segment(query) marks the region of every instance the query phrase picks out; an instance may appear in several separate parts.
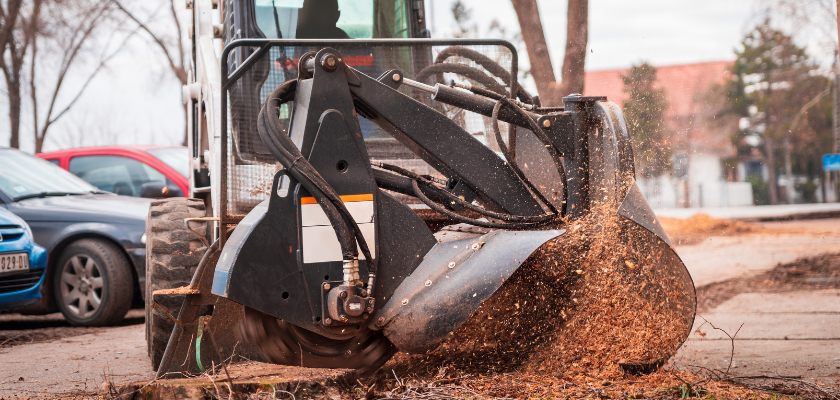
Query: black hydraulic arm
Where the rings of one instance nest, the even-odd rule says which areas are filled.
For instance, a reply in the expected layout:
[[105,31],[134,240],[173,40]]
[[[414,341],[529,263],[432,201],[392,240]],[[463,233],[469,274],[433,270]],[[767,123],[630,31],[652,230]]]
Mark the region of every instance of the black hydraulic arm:
[[526,186],[505,161],[462,129],[454,122],[437,111],[399,92],[386,84],[348,67],[359,80],[360,85],[349,85],[357,110],[393,136],[434,168],[450,179],[457,179],[483,198],[489,200],[504,211],[513,214],[527,216],[544,214],[544,210]]

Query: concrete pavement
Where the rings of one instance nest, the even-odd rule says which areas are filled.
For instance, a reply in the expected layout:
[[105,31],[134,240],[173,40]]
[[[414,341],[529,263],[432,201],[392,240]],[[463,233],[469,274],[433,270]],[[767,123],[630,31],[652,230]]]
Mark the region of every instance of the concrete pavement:
[[61,397],[74,391],[97,392],[101,384],[106,380],[121,384],[146,379],[152,379],[154,375],[146,350],[144,325],[140,324],[106,329],[93,333],[70,337],[53,341],[23,345],[0,349],[0,398],[10,399],[14,395],[25,398],[30,397]]
[[697,214],[706,214],[715,218],[728,219],[754,219],[779,218],[794,216],[805,216],[811,214],[821,214],[836,213],[840,214],[840,203],[815,203],[813,204],[794,204],[758,206],[688,208],[654,209],[657,216],[662,217],[685,219]]
[[791,262],[802,257],[809,257],[823,254],[840,252],[840,219],[818,219],[760,223],[760,226],[777,230],[766,232],[733,236],[715,236],[707,238],[701,243],[674,247],[691,274],[697,287],[730,279],[749,276],[774,268],[777,264]]
[[840,384],[840,289],[765,294],[745,293],[736,296],[697,318],[691,336],[671,362],[678,367],[696,370],[695,366],[725,370],[730,362],[733,342],[723,331],[735,336],[731,373],[741,376],[759,375],[778,376],[801,376],[804,380],[835,385]]

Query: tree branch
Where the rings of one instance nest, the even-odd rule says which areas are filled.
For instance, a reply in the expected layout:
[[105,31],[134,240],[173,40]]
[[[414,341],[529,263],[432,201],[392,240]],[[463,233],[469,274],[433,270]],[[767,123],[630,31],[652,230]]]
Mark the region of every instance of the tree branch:
[[[184,69],[176,65],[164,42],[148,28],[148,26],[142,22],[120,4],[118,0],[112,0],[114,4],[143,30],[148,33],[153,40],[163,52],[167,60],[172,71],[178,76],[182,83],[186,83],[186,79],[182,79],[178,71]],[[183,60],[183,50],[181,53],[181,57]],[[174,3],[172,9],[174,14]],[[179,47],[181,43],[179,39]],[[179,30],[179,36],[180,34],[180,28]]]
[[179,19],[178,21],[177,12],[174,4],[175,0],[170,0],[170,8],[172,15],[174,21],[177,29],[177,40],[179,53],[180,67],[177,71],[174,71],[181,81],[182,85],[185,85],[187,82],[187,77],[183,67],[184,67],[184,55],[185,55],[183,46],[181,25]]
[[124,48],[125,44],[137,31],[137,29],[129,34],[117,48],[116,50],[106,57],[102,59],[97,67],[86,80],[71,102],[64,108],[53,118],[46,123],[50,124],[54,123],[70,109],[82,95],[89,84],[111,59],[115,56]]
[[805,115],[808,109],[809,109],[822,99],[822,98],[830,93],[830,87],[823,91],[818,94],[808,102],[802,107],[794,118],[788,130],[788,133],[793,133],[797,129],[803,115]]
[[36,132],[36,141],[39,137],[42,141],[50,125],[56,101],[60,90],[71,65],[78,55],[84,43],[90,36],[96,26],[96,22],[104,13],[107,9],[107,3],[94,13],[91,13],[92,17],[87,20],[80,23],[78,28],[73,32],[71,44],[77,36],[81,35],[77,43],[73,44],[71,50],[65,53],[59,73],[58,79],[55,86],[47,113],[45,116],[45,123],[40,133]]

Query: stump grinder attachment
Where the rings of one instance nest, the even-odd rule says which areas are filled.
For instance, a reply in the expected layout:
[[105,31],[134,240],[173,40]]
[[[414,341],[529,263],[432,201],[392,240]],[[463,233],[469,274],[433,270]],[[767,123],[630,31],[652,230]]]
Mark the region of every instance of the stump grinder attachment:
[[[203,358],[197,344],[218,348],[208,357],[217,363],[231,355],[230,345],[241,338],[240,351],[248,353],[251,342],[268,361],[307,367],[352,368],[363,374],[375,371],[396,352],[423,353],[442,345],[516,274],[534,270],[519,267],[536,258],[580,259],[588,248],[562,247],[568,238],[581,233],[571,227],[577,222],[598,225],[599,218],[614,221],[602,227],[615,238],[617,256],[603,262],[623,271],[621,283],[669,323],[657,329],[669,329],[678,340],[659,344],[642,363],[652,363],[673,355],[689,333],[694,318],[695,296],[692,280],[634,180],[634,160],[629,133],[620,108],[605,98],[572,95],[563,99],[563,107],[543,108],[514,83],[503,89],[494,88],[512,77],[496,71],[490,58],[467,49],[471,42],[425,40],[420,44],[445,46],[431,66],[417,73],[393,69],[374,77],[365,73],[359,49],[340,41],[303,43],[319,50],[296,57],[277,56],[292,41],[252,40],[245,44],[256,50],[230,73],[231,66],[223,66],[223,104],[230,104],[231,131],[251,125],[265,150],[250,159],[277,166],[266,198],[234,223],[222,221],[219,243],[212,246],[196,272],[179,314],[158,373],[192,370]],[[243,111],[236,97],[248,90],[248,79],[266,81],[261,71],[236,80],[260,68],[258,58],[271,53],[274,69],[291,68],[296,77],[261,91],[262,109]],[[365,130],[374,128],[391,136],[428,169],[424,170],[372,154],[374,141],[366,140]],[[230,168],[249,168],[243,134],[226,140]],[[493,150],[458,122],[458,114],[468,112],[484,118],[486,142],[494,141],[499,149]],[[164,302],[165,293],[155,293],[155,302]],[[482,64],[482,71],[468,69],[468,65]],[[222,186],[222,193],[233,193],[231,186]],[[559,314],[541,318],[563,320]],[[222,180],[234,172],[222,170]],[[471,62],[446,63],[452,58]]]

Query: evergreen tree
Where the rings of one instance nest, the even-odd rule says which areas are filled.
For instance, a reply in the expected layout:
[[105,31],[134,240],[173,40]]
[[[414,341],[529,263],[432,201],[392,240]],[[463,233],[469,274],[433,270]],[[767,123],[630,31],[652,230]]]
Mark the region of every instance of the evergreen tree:
[[756,142],[744,139],[751,137],[761,139],[761,149],[766,161],[768,172],[768,191],[771,204],[779,203],[781,198],[777,184],[777,170],[783,167],[790,180],[794,172],[810,175],[808,164],[814,164],[816,154],[810,146],[818,147],[824,140],[823,136],[830,135],[830,119],[823,118],[831,100],[827,93],[830,83],[826,78],[817,74],[817,66],[809,59],[805,48],[796,45],[791,36],[772,27],[770,20],[766,20],[746,35],[742,42],[742,48],[735,51],[736,60],[731,69],[732,79],[727,85],[726,90],[728,101],[723,113],[740,118],[742,122],[739,131],[734,134],[733,141],[739,148],[739,154],[747,154]]
[[623,107],[633,145],[637,173],[644,177],[658,176],[670,170],[672,150],[667,146],[668,129],[665,124],[664,117],[668,104],[664,89],[655,87],[657,69],[646,62],[631,68],[627,75],[622,76],[625,93],[629,94],[629,99],[625,101]]

